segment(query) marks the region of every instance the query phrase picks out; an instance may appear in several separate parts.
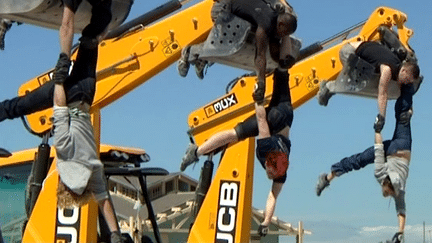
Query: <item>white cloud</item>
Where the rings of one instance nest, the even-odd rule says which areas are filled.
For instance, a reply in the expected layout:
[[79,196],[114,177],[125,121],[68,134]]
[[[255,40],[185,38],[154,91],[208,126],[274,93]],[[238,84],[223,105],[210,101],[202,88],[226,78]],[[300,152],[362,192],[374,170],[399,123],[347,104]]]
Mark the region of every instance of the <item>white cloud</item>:
[[362,227],[359,233],[362,234],[382,234],[383,232],[387,233],[388,232],[396,232],[398,231],[398,227],[390,226],[377,226],[373,227]]
[[[423,235],[423,225],[421,224],[417,224],[419,225],[415,225],[411,226],[409,225],[405,227],[405,231],[407,232],[418,233],[416,232],[421,232]],[[426,232],[432,230],[432,227],[430,226],[426,226],[425,228]]]
[[[364,226],[366,227],[362,227],[360,232],[358,232],[362,234],[365,233],[370,233],[375,232],[379,233],[386,232],[394,232],[398,230],[398,227],[394,226],[376,226],[372,227]],[[410,233],[423,232],[423,226],[422,224],[419,224],[415,225],[406,225],[405,228],[405,232]],[[431,230],[431,227],[429,226],[425,228],[427,229],[425,230]]]
[[[352,243],[377,242],[386,242],[386,240],[390,240],[398,230],[398,226],[370,226],[356,227],[332,221],[321,221],[317,222],[307,222],[312,232],[312,235],[305,236],[305,241],[312,243],[344,243],[348,242]],[[418,242],[423,242],[423,224],[418,224],[416,225],[406,225],[405,230],[405,243]],[[426,240],[432,240],[432,226],[426,226]],[[290,236],[290,239],[286,238],[282,238],[281,242],[293,242]]]
[[[386,237],[390,237],[395,233],[398,231],[398,227],[392,226],[376,226],[372,227],[364,226],[366,227],[362,227],[359,233],[361,235],[364,237],[377,237],[381,238]],[[406,242],[418,242],[423,240],[423,226],[422,224],[419,224],[415,225],[406,225],[405,228],[405,234],[404,232]],[[426,230],[427,234],[431,228],[431,227],[427,227]]]

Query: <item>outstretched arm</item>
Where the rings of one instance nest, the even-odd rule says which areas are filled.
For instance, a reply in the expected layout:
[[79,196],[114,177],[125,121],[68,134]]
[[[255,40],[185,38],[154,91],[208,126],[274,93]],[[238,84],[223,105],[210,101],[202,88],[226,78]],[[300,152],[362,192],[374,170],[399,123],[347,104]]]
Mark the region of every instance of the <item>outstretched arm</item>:
[[54,89],[54,101],[53,99],[54,106],[64,107],[67,106],[66,96],[63,84],[57,84],[56,82]]
[[66,54],[70,58],[73,39],[74,31],[74,12],[67,6],[65,6],[63,12],[62,23],[59,31],[60,41],[61,52]]
[[265,86],[266,64],[266,54],[269,43],[268,37],[264,29],[260,26],[259,25],[256,31],[256,50],[255,63],[255,67],[257,74],[258,81],[257,85],[258,85],[257,89],[254,91],[254,95],[253,97],[256,102],[261,103],[263,102],[265,93]]
[[383,141],[381,133],[377,132],[375,132],[375,144],[383,144]]
[[291,55],[293,51],[292,41],[290,36],[288,35],[287,35],[283,37],[282,36],[280,49],[279,60],[285,60],[284,61],[282,64],[281,61],[280,61],[279,66],[284,69],[289,69],[293,64],[294,66],[295,61],[294,57]]
[[269,137],[271,136],[267,120],[266,115],[266,111],[263,105],[264,104],[258,104],[256,101],[255,106],[255,108],[257,120],[259,135],[258,133],[258,138],[264,138]]
[[406,215],[404,214],[398,214],[399,229],[400,230],[398,231],[403,233],[404,231],[406,219]]
[[256,32],[256,51],[255,62],[255,66],[257,73],[258,81],[261,82],[265,82],[266,62],[266,53],[269,42],[268,37],[264,29],[260,26],[258,26]]
[[403,242],[403,238],[405,223],[405,214],[398,214],[399,227],[399,231],[395,233],[391,241],[391,243],[399,243]]
[[119,232],[119,228],[117,220],[115,216],[115,213],[114,208],[112,202],[110,198],[98,202],[99,208],[104,216],[109,228],[110,232]]
[[54,90],[54,96],[53,100],[54,106],[59,106],[63,107],[67,106],[66,91],[65,93],[64,85],[63,85],[66,79],[70,64],[70,61],[68,57],[64,53],[60,53],[60,57],[53,74]]
[[388,94],[388,89],[392,74],[391,75],[391,70],[389,66],[387,65],[381,65],[380,70],[380,75],[378,91],[378,106],[379,114],[381,114],[385,119],[386,113],[387,102]]
[[271,191],[269,193],[268,198],[266,203],[266,207],[265,211],[264,220],[261,225],[263,225],[268,226],[271,222],[271,218],[273,217],[276,205],[277,198],[281,191],[283,186],[283,183],[273,182]]
[[374,126],[374,130],[379,133],[383,129],[385,122],[387,104],[389,83],[391,79],[391,75],[392,76],[390,67],[387,65],[382,64],[380,67],[380,77],[378,89],[378,114],[375,121]]

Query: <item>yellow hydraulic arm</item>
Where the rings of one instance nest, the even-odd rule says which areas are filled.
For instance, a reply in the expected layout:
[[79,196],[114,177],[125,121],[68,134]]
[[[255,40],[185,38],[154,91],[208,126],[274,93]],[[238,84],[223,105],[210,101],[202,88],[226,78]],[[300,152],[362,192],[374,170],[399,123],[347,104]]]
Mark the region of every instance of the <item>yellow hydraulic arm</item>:
[[[179,58],[183,47],[204,41],[212,27],[210,12],[213,0],[205,0],[192,6],[169,17],[148,26],[138,25],[118,37],[105,40],[99,45],[99,53],[97,67],[97,83],[93,109],[101,109],[123,96],[169,66]],[[42,133],[50,129],[52,124],[49,119],[52,115],[52,108],[26,116],[30,128],[37,133]],[[23,84],[19,89],[18,95],[22,96],[49,81],[53,71],[52,69]],[[76,51],[72,58],[76,57]]]
[[[188,242],[248,242],[250,238],[254,150],[254,138],[250,138],[231,145],[226,149],[191,231]],[[342,70],[342,66],[339,60],[339,50],[347,42],[355,41],[378,40],[380,36],[377,29],[384,24],[391,29],[397,28],[399,38],[405,47],[409,48],[408,41],[413,32],[404,25],[407,19],[405,13],[386,7],[380,7],[373,12],[367,21],[361,23],[317,45],[317,51],[300,61],[289,70],[290,75],[289,84],[294,109],[298,107],[315,96],[318,90],[320,82],[326,80],[334,80]],[[238,79],[229,93],[194,111],[189,115],[188,122],[190,128],[189,133],[194,139],[197,145],[200,145],[217,132],[233,128],[236,124],[255,114],[252,96],[253,87],[256,82],[256,77],[243,77]],[[272,76],[268,76],[266,82],[266,96],[267,102],[271,96],[273,85]]]
[[[409,38],[413,35],[413,31],[405,26],[407,18],[406,14],[397,10],[385,7],[380,7],[375,10],[367,20],[322,42],[318,42],[315,46],[319,46],[318,51],[296,63],[289,71],[290,75],[289,85],[290,89],[293,107],[296,108],[303,104],[315,96],[318,91],[320,82],[324,80],[328,81],[336,79],[342,69],[342,65],[339,59],[339,50],[346,42],[375,40],[379,40],[380,36],[378,32],[378,28],[383,25],[392,29],[396,27],[398,31],[398,36],[402,43],[406,48],[410,49],[408,42]],[[218,99],[191,113],[188,118],[188,122],[190,129],[189,133],[194,137],[196,143],[200,145],[214,133],[227,129],[232,128],[239,122],[254,114],[254,107],[251,94],[256,80],[255,76],[239,78],[236,84],[229,93]],[[268,101],[271,97],[273,85],[272,75],[267,77],[266,97]],[[232,102],[232,96],[236,98],[236,102]]]

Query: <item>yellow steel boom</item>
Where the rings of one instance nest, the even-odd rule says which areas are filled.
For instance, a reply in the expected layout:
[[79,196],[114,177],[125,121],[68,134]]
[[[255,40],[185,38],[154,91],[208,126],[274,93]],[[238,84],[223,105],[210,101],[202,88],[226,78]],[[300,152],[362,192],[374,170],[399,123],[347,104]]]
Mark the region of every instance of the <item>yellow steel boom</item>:
[[[346,42],[360,41],[379,40],[380,36],[378,30],[380,26],[384,25],[390,28],[397,27],[398,31],[398,36],[404,46],[409,49],[408,40],[413,35],[413,31],[404,25],[408,17],[404,13],[397,10],[385,7],[381,7],[376,9],[366,21],[358,25],[346,32],[327,40],[319,44],[325,49],[301,60],[294,65],[289,71],[290,75],[289,84],[293,107],[296,108],[303,104],[315,96],[318,91],[319,83],[324,80],[335,80],[342,69],[342,65],[339,59],[339,50]],[[189,133],[195,138],[195,142],[199,145],[216,132],[234,127],[239,122],[254,114],[254,108],[252,96],[253,87],[256,81],[256,76],[240,78],[236,84],[229,93],[192,112],[188,118],[188,122],[190,129]],[[215,105],[224,100],[228,101],[233,95],[237,98],[237,102],[224,109],[215,109]],[[272,93],[273,85],[272,75],[267,77],[266,98],[269,99]],[[355,35],[346,40],[344,37],[356,31],[359,32]]]
[[[191,7],[160,21],[148,26],[138,25],[130,31],[116,38],[105,40],[99,45],[99,53],[97,67],[97,83],[93,109],[101,109],[123,96],[169,66],[179,58],[181,51],[184,46],[204,41],[212,26],[212,22],[210,16],[210,11],[213,1],[211,0],[205,0]],[[37,133],[42,133],[50,129],[52,123],[48,120],[52,115],[52,109],[48,109],[27,116],[28,123],[31,129]],[[18,95],[22,96],[49,81],[53,70],[49,70],[24,84],[19,88]],[[74,59],[77,53],[71,58]]]

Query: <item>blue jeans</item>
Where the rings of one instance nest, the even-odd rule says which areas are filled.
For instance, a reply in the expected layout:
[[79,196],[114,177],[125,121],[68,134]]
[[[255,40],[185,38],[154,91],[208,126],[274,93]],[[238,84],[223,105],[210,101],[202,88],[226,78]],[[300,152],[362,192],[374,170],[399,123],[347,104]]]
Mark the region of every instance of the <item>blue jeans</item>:
[[[395,106],[396,125],[392,140],[387,140],[383,142],[384,146],[385,156],[393,154],[400,150],[411,150],[412,138],[411,136],[410,119],[401,119],[401,116],[406,115],[404,112],[408,111],[412,105],[412,90],[411,86],[403,86],[401,90],[401,96],[397,100]],[[360,153],[344,158],[339,162],[332,165],[331,170],[333,172],[338,176],[342,175],[353,170],[359,170],[374,162],[374,146],[372,146]]]

